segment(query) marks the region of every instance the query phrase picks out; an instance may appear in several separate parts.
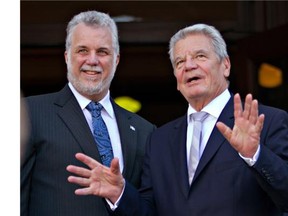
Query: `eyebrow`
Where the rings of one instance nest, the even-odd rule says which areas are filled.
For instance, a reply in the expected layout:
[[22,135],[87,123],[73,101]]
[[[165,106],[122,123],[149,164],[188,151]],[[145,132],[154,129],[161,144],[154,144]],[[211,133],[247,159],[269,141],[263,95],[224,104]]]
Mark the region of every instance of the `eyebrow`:
[[200,50],[196,50],[195,54],[202,53],[209,53],[209,50],[205,49],[198,49]]
[[[193,55],[201,53],[205,53],[205,54],[209,53],[209,50],[205,49],[198,49],[200,50],[190,51],[189,50],[189,55]],[[175,61],[179,59],[185,58],[180,56],[179,56],[175,58]]]
[[178,57],[174,59],[174,62],[176,62],[181,59],[183,59],[183,57]]
[[75,46],[75,49],[78,49],[81,48],[79,49],[83,48],[87,48],[87,46],[83,45],[78,45],[80,46]]
[[[106,50],[110,51],[112,48],[104,46],[100,46],[102,47],[99,47],[95,50]],[[82,48],[87,49],[91,49],[87,46],[83,45],[78,45],[80,46],[75,46],[75,49],[84,49]]]

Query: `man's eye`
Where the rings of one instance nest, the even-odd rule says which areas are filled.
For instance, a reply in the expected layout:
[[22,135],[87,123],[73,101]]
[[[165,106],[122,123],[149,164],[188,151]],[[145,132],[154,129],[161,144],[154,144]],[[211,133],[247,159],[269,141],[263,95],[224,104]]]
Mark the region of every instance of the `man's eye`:
[[85,49],[81,49],[77,51],[79,52],[77,53],[85,53],[89,52]]
[[106,50],[99,50],[96,52],[100,55],[108,55],[110,53]]
[[196,56],[198,59],[202,59],[206,57],[205,55],[201,54],[200,54]]
[[184,60],[180,60],[176,62],[176,66],[178,66],[184,62]]

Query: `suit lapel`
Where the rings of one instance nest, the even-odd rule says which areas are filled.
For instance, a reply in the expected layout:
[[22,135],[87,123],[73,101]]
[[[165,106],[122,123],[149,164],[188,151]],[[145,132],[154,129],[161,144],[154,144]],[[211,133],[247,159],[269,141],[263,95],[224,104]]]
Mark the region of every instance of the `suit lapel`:
[[189,189],[188,175],[186,151],[186,138],[187,124],[186,115],[185,115],[176,122],[173,129],[174,130],[171,134],[170,151],[171,149],[170,155],[172,155],[172,158],[174,167],[173,167],[175,171],[177,176],[179,177],[179,181],[177,181],[181,190],[185,197],[188,197]]
[[[171,155],[173,156],[172,160],[175,165],[174,169],[176,170],[176,175],[179,176],[179,186],[183,194],[188,197],[189,193],[188,172],[187,168],[186,149],[186,142],[187,124],[186,115],[176,122],[174,127],[175,133],[171,133],[172,135],[170,144],[171,146]],[[199,162],[192,184],[199,176],[216,153],[219,148],[226,140],[216,127],[214,127],[202,156]],[[221,121],[222,122],[231,128],[234,123],[234,115],[233,98],[232,96],[223,110],[217,121]]]
[[128,179],[130,178],[133,172],[133,166],[136,158],[137,138],[137,129],[134,124],[133,126],[131,123],[132,116],[127,112],[120,107],[111,99],[111,101],[116,117],[119,132],[120,136],[122,150],[123,158],[124,163],[123,176]]
[[60,107],[58,114],[61,119],[62,119],[64,123],[71,132],[71,134],[75,139],[78,143],[83,152],[84,153],[100,161],[99,153],[92,134],[89,127],[82,110],[73,94],[67,84],[63,89],[63,90],[59,92],[59,96],[56,100],[54,104]]
[[[211,160],[216,153],[219,148],[226,140],[222,134],[219,131],[216,126],[215,126],[211,134],[204,151],[202,155],[195,173],[195,176],[192,182],[192,186],[194,184],[193,183],[201,173],[210,160]],[[234,121],[234,116],[233,97],[231,97],[227,104],[224,108],[219,117],[217,121],[221,121],[222,122],[231,128],[233,127]]]

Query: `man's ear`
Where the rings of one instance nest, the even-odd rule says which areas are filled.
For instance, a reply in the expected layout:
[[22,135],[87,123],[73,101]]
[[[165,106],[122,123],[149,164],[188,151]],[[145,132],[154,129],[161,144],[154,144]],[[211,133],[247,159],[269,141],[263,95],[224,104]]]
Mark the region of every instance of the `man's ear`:
[[116,58],[116,67],[119,63],[120,61],[120,55],[118,54]]
[[66,64],[68,63],[68,52],[66,50],[64,53],[64,56]]
[[224,73],[223,74],[226,78],[229,77],[230,73],[231,65],[229,57],[227,57],[223,59],[222,62],[224,69]]

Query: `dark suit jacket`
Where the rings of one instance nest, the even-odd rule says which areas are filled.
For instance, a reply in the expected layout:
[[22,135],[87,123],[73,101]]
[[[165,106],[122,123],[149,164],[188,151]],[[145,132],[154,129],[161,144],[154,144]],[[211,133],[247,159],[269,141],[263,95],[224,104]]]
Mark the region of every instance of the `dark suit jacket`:
[[[24,162],[21,168],[21,216],[104,216],[108,215],[105,205],[105,201],[97,196],[79,196],[74,194],[75,189],[80,187],[70,183],[66,180],[70,174],[66,169],[67,165],[71,164],[80,166],[84,166],[82,163],[76,160],[75,155],[79,151],[100,161],[97,147],[84,115],[76,99],[67,85],[59,92],[45,95],[28,97],[27,102],[31,126],[31,137],[26,145]],[[112,100],[112,103],[117,120],[123,152],[124,166],[123,174],[128,181],[137,187],[140,187],[140,179],[141,169],[147,138],[155,128],[155,126],[134,113],[131,113],[117,105]],[[131,130],[130,126],[134,126],[135,130]]]
[[[132,215],[187,216],[267,216],[282,215],[280,209],[288,211],[288,115],[285,111],[265,106],[259,106],[259,113],[265,113],[265,121],[261,136],[261,150],[259,158],[255,165],[250,168],[215,127],[209,139],[196,171],[194,179],[190,187],[188,181],[186,157],[186,140],[187,120],[186,115],[159,128],[152,135],[146,153],[140,193],[141,199],[137,191],[127,184],[119,206],[113,215]],[[218,119],[230,127],[234,126],[233,105],[233,96],[228,103]]]

